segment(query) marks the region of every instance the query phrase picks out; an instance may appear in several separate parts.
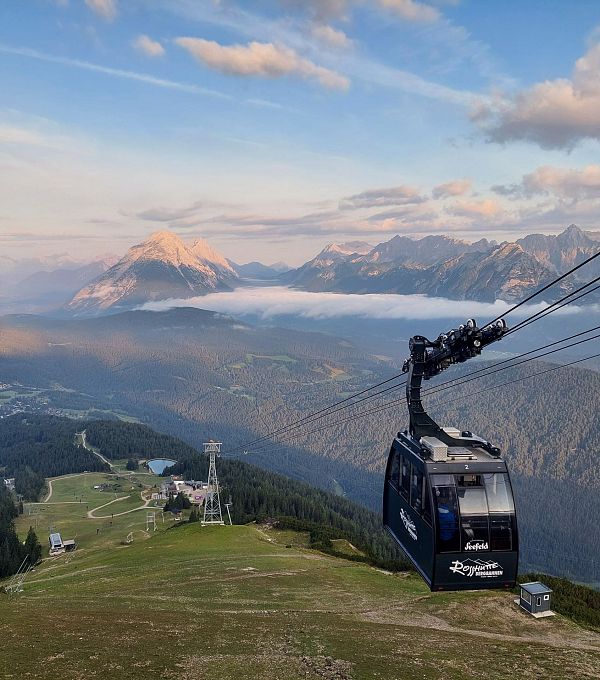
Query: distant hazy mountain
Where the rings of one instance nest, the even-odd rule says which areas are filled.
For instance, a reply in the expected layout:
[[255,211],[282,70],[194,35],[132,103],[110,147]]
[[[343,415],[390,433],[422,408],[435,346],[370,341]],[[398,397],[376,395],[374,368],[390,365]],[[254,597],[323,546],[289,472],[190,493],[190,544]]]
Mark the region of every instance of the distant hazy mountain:
[[[17,258],[0,255],[0,281],[8,281],[14,283],[20,282],[26,278],[39,272],[50,272],[58,270],[74,270],[79,269],[90,264],[90,259],[78,258],[72,256],[66,253],[35,257],[31,256]],[[110,255],[103,257],[96,257],[93,261],[101,261],[110,262]]]
[[278,261],[270,265],[266,265],[268,266],[272,269],[280,273],[284,273],[291,270],[292,268],[286,263],[282,261]]
[[61,303],[69,294],[73,295],[84,285],[92,279],[104,273],[110,266],[103,259],[75,268],[64,268],[47,271],[38,271],[21,280],[18,285],[20,294],[24,297],[42,297],[51,293],[53,297],[62,296]]
[[[0,298],[0,313],[20,312],[25,313],[41,313],[50,311],[60,307],[85,284],[103,273],[113,264],[105,259],[101,259],[78,266],[72,264],[56,269],[43,269],[23,276],[21,269],[17,263],[10,274],[5,271],[5,278],[2,282],[2,294]],[[38,266],[48,266],[41,262],[37,262]],[[29,267],[25,266],[23,271],[27,272]],[[27,261],[28,265],[35,261]]]
[[67,310],[75,316],[89,316],[131,309],[146,302],[171,298],[187,298],[219,290],[229,290],[238,276],[227,260],[204,241],[199,240],[188,246],[174,233],[163,231],[154,234],[146,241],[129,249],[125,256],[112,267],[78,291],[67,305]]
[[[600,249],[596,234],[583,231],[572,225],[559,236],[530,235],[514,243],[496,244],[485,239],[472,243],[440,235],[419,239],[397,236],[362,253],[349,248],[347,244],[332,244],[303,266],[284,275],[283,280],[288,284],[314,291],[330,291],[350,293],[417,293],[447,297],[453,299],[470,299],[484,301],[499,299],[515,301],[532,292]],[[600,264],[585,270],[584,276],[589,278],[600,270]],[[571,281],[560,286],[552,292],[556,295],[562,290],[573,288],[575,284]]]
[[250,262],[242,265],[234,263],[230,261],[230,263],[239,276],[245,279],[268,281],[275,280],[279,278],[282,272],[276,269],[272,266],[265,265],[257,261]]

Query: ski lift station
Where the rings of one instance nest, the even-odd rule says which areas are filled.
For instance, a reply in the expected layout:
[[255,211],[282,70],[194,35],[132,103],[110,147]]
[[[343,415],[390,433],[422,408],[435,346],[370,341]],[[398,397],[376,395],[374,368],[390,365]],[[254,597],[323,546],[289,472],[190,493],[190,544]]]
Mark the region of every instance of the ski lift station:
[[515,600],[522,608],[536,618],[540,618],[554,615],[554,612],[550,610],[551,604],[551,598],[552,590],[540,582],[528,582],[520,585],[520,596],[518,600]]
[[49,552],[51,556],[58,555],[66,552],[70,552],[76,549],[76,543],[74,539],[63,540],[60,533],[51,533],[49,537]]

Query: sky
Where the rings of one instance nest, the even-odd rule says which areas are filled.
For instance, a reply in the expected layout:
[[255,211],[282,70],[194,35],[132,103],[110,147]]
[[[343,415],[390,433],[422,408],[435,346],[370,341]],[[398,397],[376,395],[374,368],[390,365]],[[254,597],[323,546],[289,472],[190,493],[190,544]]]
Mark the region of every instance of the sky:
[[188,240],[203,236],[233,260],[302,263],[330,242],[364,240],[375,244],[396,235],[446,234],[467,239],[511,239],[533,232],[557,233],[573,222],[585,229],[598,229],[600,206],[600,6],[597,0],[429,0],[19,0],[2,0],[0,7],[0,255],[16,258],[67,253],[82,260],[124,251],[156,230],[170,229]]

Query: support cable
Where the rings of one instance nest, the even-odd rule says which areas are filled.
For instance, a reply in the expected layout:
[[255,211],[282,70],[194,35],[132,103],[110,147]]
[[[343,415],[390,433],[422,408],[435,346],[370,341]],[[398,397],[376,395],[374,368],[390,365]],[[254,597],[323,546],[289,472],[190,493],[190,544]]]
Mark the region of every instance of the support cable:
[[[384,394],[404,385],[405,383],[394,385],[354,401],[358,397],[402,377],[402,372],[345,398],[328,406],[313,412],[295,421],[270,432],[256,439],[236,447],[230,453],[242,450],[276,436],[293,430],[357,404]],[[582,294],[573,299],[569,300],[572,296],[588,287],[600,279],[598,276],[597,278],[562,298],[548,307],[522,321],[506,335],[509,335],[534,322],[596,290],[599,286]],[[581,263],[523,300],[496,318],[484,325],[489,326],[512,312],[593,260],[600,255],[600,251],[585,260]]]
[[[592,355],[547,369],[503,383],[497,384],[475,393],[460,396],[453,399],[436,402],[445,404],[485,393],[502,387],[520,382],[554,371],[581,363],[585,361],[600,357],[600,353]],[[327,424],[313,430],[302,433],[298,436],[307,436],[339,425],[346,422],[384,411],[397,406],[398,403],[404,401],[404,399],[399,399],[386,404],[348,417],[336,422]],[[274,446],[278,446],[295,437],[296,435],[292,437],[288,437],[276,442],[272,442],[256,449],[252,453],[264,450]]]
[[486,324],[485,325],[491,325],[497,321],[511,313],[564,279],[590,262],[600,256],[600,249],[598,252],[588,258],[578,265],[574,267],[564,274],[558,277],[537,291],[528,296],[523,300],[515,305],[505,312]]

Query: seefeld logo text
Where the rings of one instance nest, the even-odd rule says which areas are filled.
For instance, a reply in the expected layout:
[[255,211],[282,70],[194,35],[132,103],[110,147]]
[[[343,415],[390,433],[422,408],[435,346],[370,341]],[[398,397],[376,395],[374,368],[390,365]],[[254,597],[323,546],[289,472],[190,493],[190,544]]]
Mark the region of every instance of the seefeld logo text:
[[485,541],[470,540],[466,543],[465,547],[465,551],[476,551],[489,550],[489,544]]
[[400,517],[406,529],[409,534],[413,539],[413,540],[417,540],[417,536],[416,525],[409,516],[405,513],[404,509],[400,509]]
[[474,560],[468,559],[463,561],[457,560],[453,561],[449,569],[454,573],[460,574],[468,577],[493,578],[503,576],[503,570],[501,565],[494,561]]

